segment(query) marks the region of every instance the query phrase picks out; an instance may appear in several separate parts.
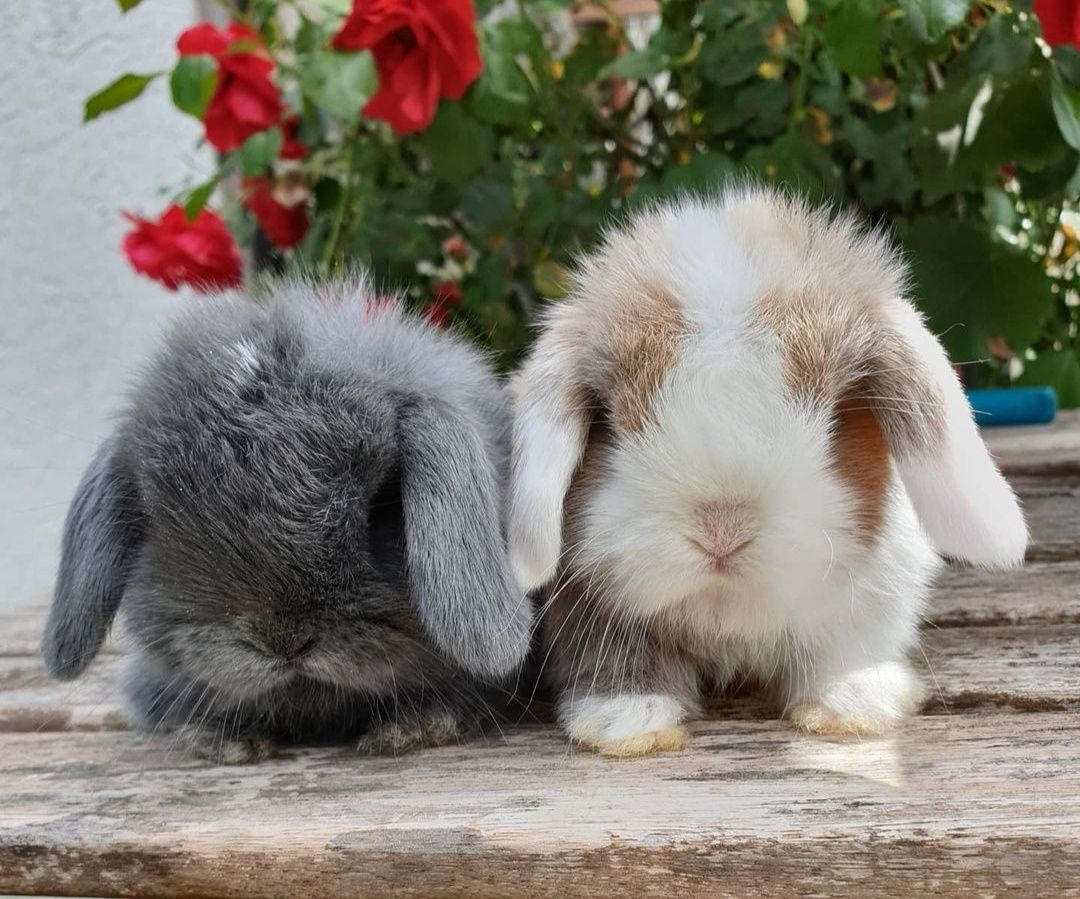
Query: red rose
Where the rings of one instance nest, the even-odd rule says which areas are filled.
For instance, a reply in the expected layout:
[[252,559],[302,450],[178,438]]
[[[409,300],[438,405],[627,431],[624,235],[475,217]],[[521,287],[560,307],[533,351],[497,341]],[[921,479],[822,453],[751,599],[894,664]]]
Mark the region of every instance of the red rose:
[[1035,0],[1034,10],[1042,24],[1044,39],[1052,46],[1069,44],[1080,47],[1080,3],[1075,0]]
[[425,311],[425,318],[429,323],[438,327],[448,327],[452,310],[461,304],[463,297],[459,285],[451,281],[438,282],[434,287],[434,298]]
[[379,89],[363,109],[365,117],[387,121],[398,134],[405,134],[425,129],[434,117],[440,97],[460,99],[469,85],[479,76],[482,66],[474,24],[475,18],[471,0],[354,0],[352,10],[333,40],[334,49],[351,51],[371,49],[379,75]]
[[292,248],[301,242],[309,228],[310,220],[306,204],[302,201],[290,206],[283,205],[274,195],[274,180],[268,177],[245,178],[243,188],[243,203],[255,216],[262,230],[273,244],[284,249]]
[[204,54],[214,56],[218,66],[218,82],[203,117],[207,140],[220,151],[227,152],[239,148],[251,135],[269,128],[279,122],[283,107],[276,87],[270,79],[274,64],[267,54],[260,36],[250,28],[235,22],[221,30],[208,23],[199,24],[183,32],[176,43],[181,56]]
[[308,147],[298,139],[297,134],[300,120],[298,115],[293,115],[281,121],[281,128],[283,136],[283,144],[280,153],[280,158],[288,160],[304,160],[308,154]]
[[205,292],[237,286],[241,283],[241,255],[231,234],[220,217],[210,210],[204,209],[193,221],[189,221],[181,205],[172,204],[156,222],[125,213],[125,217],[136,226],[124,237],[122,248],[132,267],[138,272],[162,283],[172,291],[185,284]]

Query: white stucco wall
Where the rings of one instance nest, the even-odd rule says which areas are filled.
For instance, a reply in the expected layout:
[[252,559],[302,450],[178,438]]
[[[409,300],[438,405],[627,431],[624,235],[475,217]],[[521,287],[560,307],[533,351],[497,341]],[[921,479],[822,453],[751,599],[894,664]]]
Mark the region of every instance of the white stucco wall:
[[84,127],[80,124],[84,97],[126,71],[151,71],[170,67],[176,34],[196,18],[196,0],[148,0],[125,16],[111,0],[0,0],[7,37],[0,59],[0,437],[0,608],[28,600],[50,591],[64,514],[78,477],[120,403],[127,376],[150,349],[167,315],[185,300],[132,273],[117,249],[125,226],[118,211],[125,208],[149,214],[158,211],[168,199],[159,189],[182,184],[185,172],[204,171],[208,161],[194,150],[200,126],[170,108],[164,79],[155,84],[137,101]]

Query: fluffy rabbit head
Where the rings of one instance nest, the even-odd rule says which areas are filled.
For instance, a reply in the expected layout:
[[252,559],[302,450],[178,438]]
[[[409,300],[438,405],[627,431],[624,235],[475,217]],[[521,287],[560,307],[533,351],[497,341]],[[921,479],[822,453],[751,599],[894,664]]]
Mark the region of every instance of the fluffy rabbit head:
[[906,272],[898,253],[883,235],[763,189],[743,188],[709,199],[687,199],[640,214],[581,263],[572,295],[552,306],[545,328],[515,384],[516,408],[512,477],[511,556],[522,586],[532,588],[551,582],[560,566],[591,572],[589,584],[617,583],[622,600],[648,614],[698,592],[762,595],[748,587],[767,585],[773,595],[799,596],[801,584],[824,577],[836,562],[852,571],[881,538],[902,484],[926,533],[940,553],[988,566],[1010,566],[1022,560],[1028,534],[1018,505],[979,437],[966,399],[940,345],[905,295]]
[[344,287],[322,290],[298,285],[284,289],[264,308],[244,300],[202,304],[174,327],[137,389],[131,407],[86,472],[69,513],[56,592],[44,641],[44,656],[53,675],[74,678],[93,659],[119,607],[136,649],[179,677],[212,685],[226,699],[237,701],[303,680],[378,694],[440,660],[478,675],[503,676],[523,660],[532,620],[508,566],[501,509],[508,468],[509,421],[502,390],[477,353],[450,336],[402,316],[396,305]]

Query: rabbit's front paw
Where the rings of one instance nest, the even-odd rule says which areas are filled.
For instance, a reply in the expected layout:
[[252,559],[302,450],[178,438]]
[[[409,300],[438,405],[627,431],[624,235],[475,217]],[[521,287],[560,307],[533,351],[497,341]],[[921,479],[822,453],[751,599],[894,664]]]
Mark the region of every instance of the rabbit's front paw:
[[274,744],[270,740],[257,736],[228,737],[218,730],[207,727],[194,725],[185,725],[175,732],[176,746],[192,755],[218,765],[239,765],[255,763],[272,757],[275,753]]
[[360,739],[357,746],[358,753],[371,755],[397,755],[413,751],[423,747],[443,745],[458,739],[463,731],[458,717],[448,709],[433,709],[414,716],[408,716],[392,722],[384,722],[377,725]]
[[608,757],[636,757],[684,749],[688,734],[681,723],[686,714],[682,704],[673,697],[661,694],[621,694],[608,697],[589,696],[563,705],[561,720],[571,739]]
[[793,704],[787,711],[787,717],[799,730],[822,735],[877,736],[886,733],[905,715],[915,711],[921,703],[923,692],[920,682],[908,664],[901,662],[890,662],[850,672],[824,683],[817,696]]

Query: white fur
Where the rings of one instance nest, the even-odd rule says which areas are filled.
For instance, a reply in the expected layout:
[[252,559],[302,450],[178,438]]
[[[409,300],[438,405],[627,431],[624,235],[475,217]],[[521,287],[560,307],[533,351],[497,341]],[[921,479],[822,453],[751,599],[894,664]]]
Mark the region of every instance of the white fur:
[[1009,485],[1001,474],[978,433],[969,404],[941,346],[925,328],[917,313],[905,306],[894,311],[893,318],[923,363],[932,371],[936,382],[942,390],[945,404],[946,446],[918,455],[909,454],[898,459],[900,472],[922,522],[938,550],[946,555],[987,567],[1007,567],[1022,564],[1029,535],[1022,512]]
[[511,566],[522,589],[528,592],[546,584],[554,577],[560,554],[563,519],[563,500],[584,451],[587,423],[571,411],[567,393],[569,386],[562,377],[557,360],[541,359],[535,365],[533,378],[547,389],[530,391],[528,400],[519,399],[519,414],[515,416],[512,438],[512,483],[509,529]]
[[527,592],[547,584],[555,575],[560,553],[563,516],[563,498],[580,459],[584,438],[579,424],[574,420],[555,421],[538,416],[518,418],[514,431],[516,484],[511,503],[510,552],[511,565],[521,587]]
[[665,731],[678,726],[686,716],[686,711],[678,700],[661,694],[620,694],[608,697],[590,696],[560,704],[559,717],[568,734],[574,741],[599,748],[614,746],[648,733]]
[[[586,506],[583,538],[570,560],[575,569],[597,572],[605,598],[630,618],[652,621],[721,682],[747,672],[776,685],[786,708],[799,708],[808,729],[871,733],[885,728],[915,704],[918,688],[906,657],[915,645],[926,596],[940,563],[915,512],[941,551],[986,565],[1012,564],[1022,558],[1027,532],[1014,498],[983,446],[947,357],[903,296],[904,267],[881,236],[753,189],[714,201],[690,200],[650,212],[610,239],[606,254],[586,261],[584,286],[606,283],[602,264],[621,267],[609,281],[655,285],[679,302],[692,329],[654,399],[651,419],[641,433],[618,442],[607,458],[607,475]],[[907,339],[946,402],[947,445],[896,461],[877,539],[862,535],[851,490],[832,470],[831,409],[809,407],[789,394],[781,343],[755,320],[756,303],[778,289],[788,295],[805,289],[851,306],[869,319],[893,324]],[[511,532],[515,561],[525,587],[546,583],[554,573],[562,522],[561,504],[586,441],[586,422],[566,423],[563,399],[570,373],[534,357],[516,432],[515,456],[527,462],[516,468]],[[671,696],[563,697],[561,719],[574,740],[599,745],[678,723],[686,713],[683,698]],[[695,514],[705,503],[736,504],[755,517],[757,534],[729,570],[717,573],[693,543]],[[563,302],[589,303],[588,291]]]
[[809,729],[821,732],[860,733],[872,734],[881,732],[905,715],[915,711],[922,696],[921,684],[906,659],[873,664],[836,674],[815,687],[809,687],[807,694],[794,697],[788,707],[789,713],[797,710],[796,721]]

